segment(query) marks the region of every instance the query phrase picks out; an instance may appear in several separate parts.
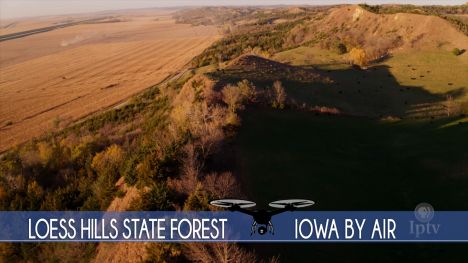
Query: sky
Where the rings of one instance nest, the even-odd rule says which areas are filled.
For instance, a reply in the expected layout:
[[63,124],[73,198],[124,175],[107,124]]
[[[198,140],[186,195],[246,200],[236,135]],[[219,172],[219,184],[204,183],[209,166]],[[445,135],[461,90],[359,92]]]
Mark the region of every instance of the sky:
[[365,2],[369,4],[396,3],[396,2],[408,4],[424,4],[428,5],[435,4],[448,5],[463,4],[468,0],[353,0],[351,1],[341,0],[248,0],[155,0],[0,0],[0,19],[5,19],[36,16],[53,15],[81,13],[112,10],[157,7],[190,6],[225,5],[304,5],[304,4],[315,5],[346,3],[360,3]]

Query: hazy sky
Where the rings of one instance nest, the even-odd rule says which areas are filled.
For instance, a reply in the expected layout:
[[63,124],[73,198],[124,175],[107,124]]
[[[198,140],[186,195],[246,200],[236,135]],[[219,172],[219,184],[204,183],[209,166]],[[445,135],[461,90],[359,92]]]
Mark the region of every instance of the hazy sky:
[[134,8],[157,7],[182,6],[211,5],[266,5],[289,4],[309,4],[313,5],[322,4],[351,3],[359,3],[366,2],[370,4],[393,3],[398,2],[402,3],[423,4],[442,4],[446,5],[463,4],[468,0],[372,0],[354,0],[350,1],[342,0],[282,0],[191,0],[0,0],[0,18],[3,19],[20,17],[77,13]]

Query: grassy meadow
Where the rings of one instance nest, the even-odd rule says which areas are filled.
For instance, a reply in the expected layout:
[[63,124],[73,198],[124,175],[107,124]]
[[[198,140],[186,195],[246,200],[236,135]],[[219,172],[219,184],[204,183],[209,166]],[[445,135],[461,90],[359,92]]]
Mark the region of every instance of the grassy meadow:
[[[468,123],[459,124],[459,119],[440,119],[436,121],[380,121],[370,118],[316,115],[306,112],[287,110],[249,109],[243,115],[243,124],[234,143],[238,170],[246,193],[261,206],[278,199],[295,198],[304,198],[317,201],[312,210],[369,210],[373,211],[392,210],[413,210],[418,203],[429,202],[438,210],[468,210],[467,198],[468,177],[464,176],[468,170],[468,156],[466,149],[468,142]],[[465,247],[461,245],[444,244],[350,244],[326,243],[328,244],[276,245],[251,245],[261,256],[281,255],[280,259],[290,262],[308,262],[312,261],[343,262],[341,255],[346,255],[346,261],[360,261],[393,262],[407,259],[409,255],[428,262],[439,262],[443,260],[458,260],[466,256]]]
[[243,176],[248,193],[259,203],[266,203],[272,200],[286,198],[309,198],[318,202],[314,209],[323,210],[412,210],[418,203],[425,201],[434,205],[435,209],[446,210],[459,210],[468,209],[466,202],[468,194],[465,190],[468,186],[468,178],[462,176],[468,169],[466,147],[468,143],[468,123],[442,127],[449,120],[410,122],[377,121],[366,118],[331,116],[316,116],[310,113],[294,111],[250,110],[243,115],[243,124],[239,132],[236,143],[240,172]]

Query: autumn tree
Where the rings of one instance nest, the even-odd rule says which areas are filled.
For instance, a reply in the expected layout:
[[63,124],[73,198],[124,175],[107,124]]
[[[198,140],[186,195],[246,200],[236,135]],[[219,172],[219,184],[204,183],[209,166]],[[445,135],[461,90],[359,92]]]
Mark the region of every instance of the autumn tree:
[[240,188],[237,182],[235,177],[229,172],[219,174],[213,173],[206,175],[203,181],[203,185],[208,192],[217,198],[222,198],[238,196],[240,192]]
[[210,199],[211,199],[209,195],[203,188],[201,184],[202,183],[199,183],[196,188],[194,192],[189,195],[185,202],[184,206],[184,210],[201,211],[205,211],[210,210],[209,203]]
[[285,90],[281,82],[277,80],[273,84],[273,99],[272,106],[273,108],[284,109],[287,95],[286,94]]
[[456,113],[460,113],[460,106],[454,99],[452,95],[447,95],[446,97],[445,106],[447,117],[448,117],[458,114]]
[[226,117],[226,123],[230,125],[238,125],[239,123],[239,119],[236,113],[241,107],[242,109],[242,104],[243,96],[241,90],[238,86],[230,85],[226,85],[222,90],[222,97],[223,101],[227,104],[228,108],[228,114]]
[[365,51],[363,49],[359,48],[352,48],[350,52],[349,53],[351,63],[360,67],[364,67],[367,65],[368,61],[367,55]]
[[95,155],[92,161],[91,167],[94,169],[97,174],[97,179],[95,183],[93,191],[98,200],[103,205],[110,201],[115,191],[115,183],[118,178],[120,165],[124,159],[124,152],[120,146],[114,144],[109,147],[105,150]]
[[255,101],[256,95],[256,91],[255,87],[253,83],[245,79],[237,83],[237,85],[239,88],[243,98],[243,100],[247,100],[247,101],[251,102]]
[[167,186],[166,182],[154,182],[149,188],[149,189],[142,194],[141,198],[135,199],[131,206],[131,210],[140,211],[167,211],[173,209],[172,205],[170,201],[172,199],[170,195],[170,190]]
[[211,262],[234,263],[244,263],[259,262],[255,254],[251,252],[244,249],[237,244],[231,243],[201,243],[197,242],[195,243],[189,243],[184,245],[187,257],[190,261],[207,263]]
[[183,245],[176,243],[160,243],[154,242],[149,244],[146,248],[147,253],[147,257],[146,262],[155,262],[168,263],[185,262],[181,247]]
[[242,102],[243,96],[240,88],[236,86],[232,85],[226,85],[222,90],[222,98],[224,102],[228,105],[228,108],[231,113],[235,113],[242,106]]

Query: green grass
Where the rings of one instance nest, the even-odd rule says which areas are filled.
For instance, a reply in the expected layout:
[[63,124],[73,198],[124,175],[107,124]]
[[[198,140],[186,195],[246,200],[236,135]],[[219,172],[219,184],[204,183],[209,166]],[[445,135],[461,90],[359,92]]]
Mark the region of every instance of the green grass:
[[261,203],[284,198],[307,198],[317,201],[316,210],[412,210],[418,203],[425,201],[434,205],[435,209],[448,210],[466,210],[468,197],[468,150],[468,124],[464,123],[443,128],[444,124],[454,120],[441,120],[434,122],[382,122],[364,118],[329,116],[315,116],[309,113],[292,111],[250,110],[243,115],[243,123],[236,142],[238,152],[239,168],[251,198]]
[[345,64],[345,55],[340,55],[335,52],[327,50],[321,49],[318,47],[313,46],[313,47],[302,46],[297,48],[281,52],[274,55],[272,59],[280,62],[287,63],[293,65],[297,65],[301,66],[306,65],[312,65],[319,66],[323,69],[339,69],[348,68],[349,66]]
[[[468,123],[458,124],[459,120],[453,119],[420,122],[412,121],[383,122],[364,118],[336,116],[316,116],[310,113],[284,110],[249,109],[243,115],[243,122],[234,143],[237,172],[241,177],[247,196],[262,206],[276,199],[295,198],[305,198],[317,201],[312,210],[413,210],[419,202],[429,202],[438,210],[468,210],[468,190]],[[283,262],[343,262],[344,257],[349,262],[397,262],[406,260],[410,256],[426,262],[457,261],[466,257],[466,248],[460,245],[431,244],[277,244],[261,245],[251,245],[261,256],[268,257],[280,254]]]
[[[446,93],[436,94],[432,93],[419,86],[402,86],[390,72],[388,66],[380,65],[365,71],[351,68],[328,70],[319,69],[319,73],[332,79],[333,83],[323,83],[311,81],[294,81],[277,78],[282,81],[289,99],[299,105],[308,107],[323,106],[339,109],[342,113],[350,115],[375,117],[396,116],[404,118],[442,116],[446,115],[443,104],[446,100]],[[236,83],[248,75],[243,72],[233,72],[225,82]],[[269,80],[253,81],[260,90],[271,86],[275,79]],[[456,100],[462,94],[454,93],[453,96]]]
[[[313,105],[335,107],[348,114],[368,116],[393,115],[404,117],[416,115],[426,117],[444,115],[442,104],[444,104],[448,95],[452,96],[461,112],[468,112],[468,61],[466,56],[456,56],[445,50],[421,51],[405,54],[398,54],[383,62],[372,66],[366,71],[353,69],[344,63],[346,55],[339,55],[333,52],[315,47],[300,47],[276,54],[273,59],[294,65],[311,66],[330,76],[337,83],[328,87],[314,84],[308,85],[300,85],[293,83],[286,85],[288,94],[298,102]],[[417,109],[420,113],[414,114]]]
[[[420,86],[429,91],[435,93],[442,93],[462,88],[468,89],[468,61],[465,56],[456,56],[449,51],[437,50],[439,51],[423,51],[396,55],[384,63],[390,67],[390,71],[401,85]],[[464,98],[467,99],[466,95]]]
[[[386,61],[377,65],[388,67],[390,72],[401,86],[417,86],[422,87],[428,91],[434,93],[443,93],[462,88],[468,89],[468,59],[464,56],[455,56],[449,51],[440,49],[431,51],[419,51],[407,53],[396,54]],[[332,51],[322,49],[318,47],[299,47],[294,49],[289,50],[275,54],[272,59],[285,63],[289,63],[293,65],[308,66],[312,65],[318,68],[328,70],[328,69],[339,70],[350,69],[346,62],[346,55],[339,55]]]

